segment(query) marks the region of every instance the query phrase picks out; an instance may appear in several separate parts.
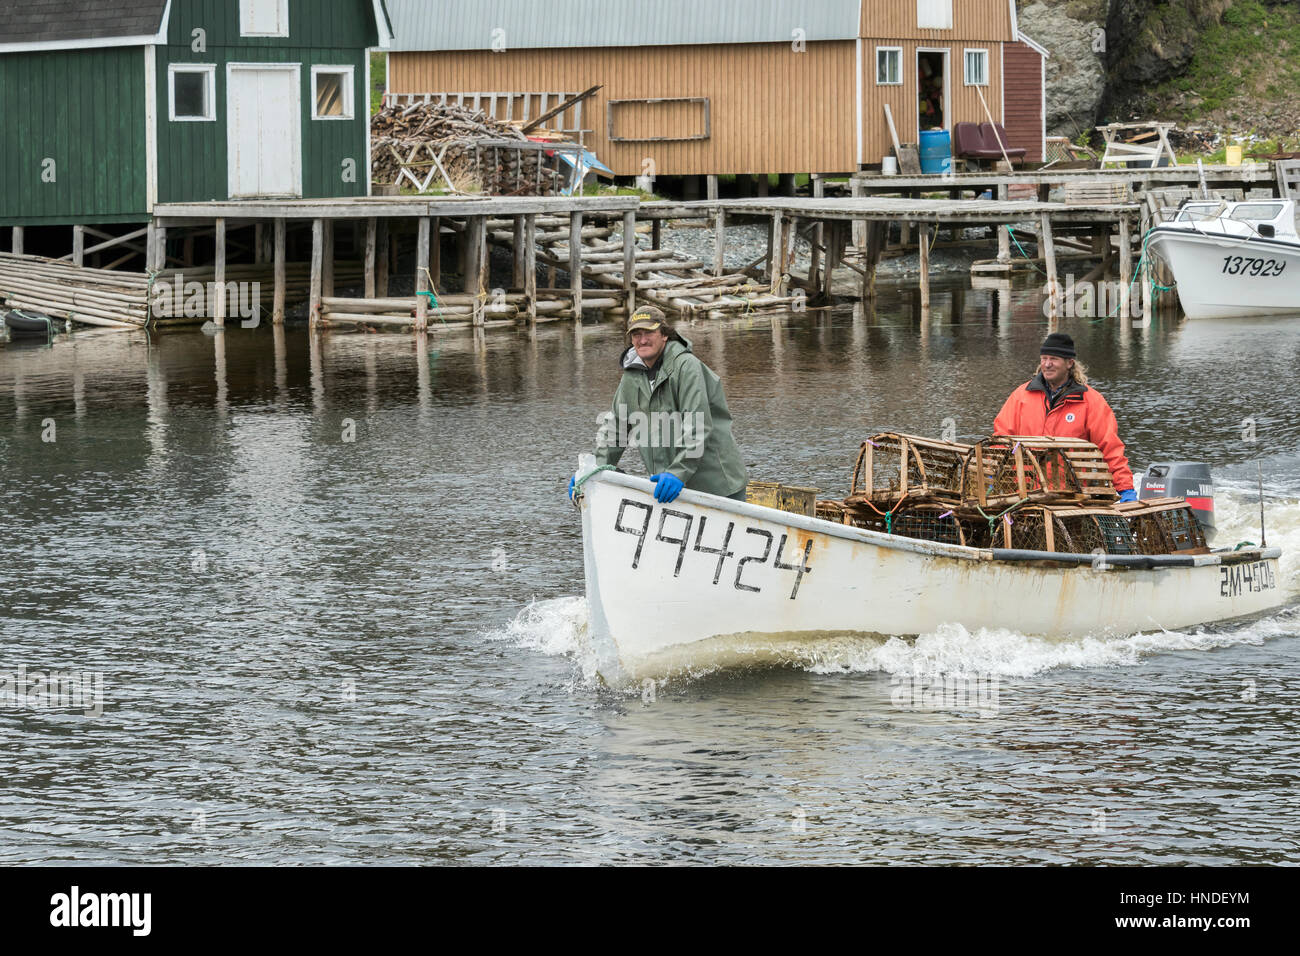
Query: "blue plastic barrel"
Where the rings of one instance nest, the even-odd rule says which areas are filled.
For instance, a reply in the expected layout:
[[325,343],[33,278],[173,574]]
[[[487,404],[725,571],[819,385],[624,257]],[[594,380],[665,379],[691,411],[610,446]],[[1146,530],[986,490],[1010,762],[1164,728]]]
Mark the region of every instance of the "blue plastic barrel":
[[952,164],[950,136],[948,130],[931,130],[920,132],[920,163],[922,172],[926,174],[936,174],[952,172]]

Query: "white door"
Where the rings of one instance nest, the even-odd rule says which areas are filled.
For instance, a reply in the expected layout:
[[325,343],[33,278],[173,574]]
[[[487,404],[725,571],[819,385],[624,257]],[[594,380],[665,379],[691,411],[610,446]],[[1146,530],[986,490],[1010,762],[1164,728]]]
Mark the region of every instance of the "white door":
[[301,89],[299,64],[230,64],[227,74],[229,198],[278,197],[301,197]]

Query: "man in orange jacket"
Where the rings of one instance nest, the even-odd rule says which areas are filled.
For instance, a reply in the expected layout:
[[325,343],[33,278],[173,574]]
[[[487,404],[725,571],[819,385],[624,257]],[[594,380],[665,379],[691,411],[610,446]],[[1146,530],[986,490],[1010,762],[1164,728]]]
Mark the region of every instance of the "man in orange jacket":
[[1098,446],[1108,464],[1114,486],[1123,502],[1137,500],[1133,479],[1113,411],[1099,392],[1088,387],[1085,369],[1076,361],[1076,352],[1072,338],[1064,333],[1055,332],[1048,335],[1040,349],[1039,373],[1025,385],[1015,390],[1005,402],[994,423],[994,433],[1000,435],[1041,436],[1084,439]]

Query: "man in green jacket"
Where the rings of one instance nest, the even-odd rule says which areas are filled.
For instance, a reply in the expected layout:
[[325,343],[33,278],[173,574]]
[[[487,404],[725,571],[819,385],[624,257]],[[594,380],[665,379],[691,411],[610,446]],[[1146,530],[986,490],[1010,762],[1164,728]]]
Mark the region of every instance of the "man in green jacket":
[[629,347],[619,356],[623,374],[610,412],[603,415],[596,453],[597,464],[616,466],[629,444],[636,444],[655,488],[656,501],[673,502],[683,487],[744,501],[747,476],[732,430],[732,422],[719,377],[691,352],[691,345],[668,325],[662,311],[650,305],[636,309],[628,324]]

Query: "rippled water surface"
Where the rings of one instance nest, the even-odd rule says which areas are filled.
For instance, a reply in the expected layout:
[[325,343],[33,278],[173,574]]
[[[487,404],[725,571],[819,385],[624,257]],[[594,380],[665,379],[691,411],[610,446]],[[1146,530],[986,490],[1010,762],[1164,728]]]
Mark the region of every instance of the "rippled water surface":
[[[1116,413],[1134,463],[1186,457],[1214,464],[1222,544],[1258,539],[1257,469],[1262,465],[1268,542],[1287,549],[1281,570],[1291,607],[1254,622],[1116,639],[1061,641],[952,625],[914,640],[818,642],[791,653],[785,666],[713,672],[622,695],[586,681],[580,525],[562,490],[617,382],[618,331],[590,325],[580,343],[569,325],[416,341],[406,336],[229,330],[224,336],[80,332],[48,348],[0,346],[0,672],[101,674],[102,714],[0,703],[0,862],[240,863],[509,862],[1289,863],[1298,860],[1300,577],[1300,423],[1293,396],[1300,318],[1210,323],[1164,318],[1145,328],[1063,319]],[[1031,372],[1046,326],[1035,294],[948,289],[923,319],[908,289],[885,290],[875,313],[820,312],[684,331],[724,383],[751,475],[846,492],[856,445],[875,429],[938,434],[947,417],[968,440],[986,432],[1004,397]],[[980,687],[979,702],[950,706],[932,694],[936,674]],[[654,615],[655,594],[627,594]]]

